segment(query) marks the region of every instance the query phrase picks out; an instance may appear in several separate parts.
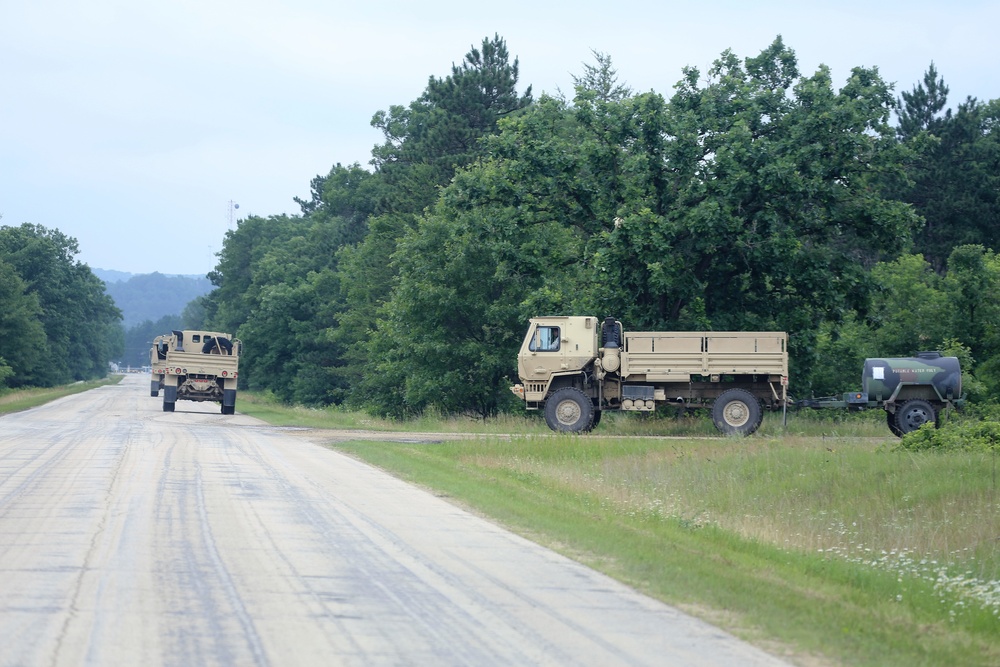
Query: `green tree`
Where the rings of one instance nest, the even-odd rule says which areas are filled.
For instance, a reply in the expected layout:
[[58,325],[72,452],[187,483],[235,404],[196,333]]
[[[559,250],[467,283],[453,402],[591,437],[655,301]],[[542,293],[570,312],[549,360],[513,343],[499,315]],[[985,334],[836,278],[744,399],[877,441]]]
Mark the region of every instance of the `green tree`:
[[899,238],[908,238],[919,220],[904,204],[878,196],[874,182],[899,169],[901,154],[888,122],[892,101],[889,88],[874,70],[855,68],[844,87],[835,93],[825,66],[810,78],[799,78],[795,55],[778,39],[758,56],[741,61],[728,51],[710,68],[705,86],[697,69],[687,68],[667,111],[670,140],[664,147],[664,160],[670,170],[661,200],[645,198],[620,209],[621,224],[606,235],[606,247],[597,252],[596,266],[614,279],[606,281],[602,304],[621,303],[630,323],[664,327],[730,329],[780,329],[792,332],[791,347],[799,376],[806,376],[815,356],[815,339],[824,320],[838,321],[854,311],[864,312],[872,286],[866,267],[901,250]]
[[925,224],[915,237],[915,249],[926,257],[939,273],[943,273],[951,250],[960,245],[978,244],[996,249],[1000,243],[1000,106],[1000,99],[984,104],[970,97],[955,110],[946,109],[948,89],[932,62],[922,82],[899,100],[899,123],[896,135],[914,154],[914,159],[907,161],[908,184],[897,184],[887,190],[890,194],[910,204],[925,220]]
[[870,356],[910,356],[921,350],[935,349],[946,339],[962,331],[955,329],[954,309],[940,277],[922,255],[903,255],[892,262],[880,263],[872,269],[872,276],[879,288],[875,293],[868,321],[872,329],[871,338],[876,344]]
[[[506,166],[488,162],[458,173],[433,211],[399,241],[393,259],[397,273],[391,297],[378,310],[379,318],[370,334],[366,348],[368,363],[360,389],[368,407],[380,414],[397,417],[412,415],[433,406],[445,413],[489,417],[514,404],[509,389],[514,356],[528,314],[546,291],[543,268],[576,264],[567,251],[575,245],[575,231],[552,221],[537,220],[535,224],[524,224],[523,218],[532,214],[516,205],[518,183],[510,178]],[[571,294],[569,286],[552,277],[555,290]]]
[[392,261],[401,239],[417,226],[418,216],[433,203],[458,170],[484,155],[482,140],[496,132],[499,123],[514,116],[532,104],[530,85],[523,95],[516,91],[520,69],[516,58],[512,64],[504,41],[499,36],[483,40],[481,48],[473,48],[445,79],[430,77],[424,93],[407,107],[393,105],[388,112],[378,111],[371,124],[382,131],[386,141],[372,151],[379,186],[368,190],[379,195],[375,215],[368,220],[367,236],[356,244],[345,244],[338,256],[337,281],[340,291],[340,303],[335,309],[328,337],[343,349],[342,364],[331,370],[345,388],[352,378],[364,378],[363,382],[351,384],[355,402],[381,401],[385,395],[395,395],[397,388],[389,387],[389,370],[368,359],[373,350],[372,333],[377,327],[377,314],[392,298],[392,290],[397,283],[398,262]]
[[38,363],[42,361],[42,355],[45,345],[45,332],[40,321],[41,311],[37,295],[28,291],[28,287],[21,279],[12,266],[0,257],[0,388],[8,384],[15,386],[25,383]]
[[313,223],[324,222],[332,226],[332,240],[337,247],[359,243],[366,235],[368,218],[374,214],[384,186],[379,178],[356,163],[347,167],[337,163],[326,177],[316,176],[311,183],[311,199],[307,201],[295,198],[302,211],[302,215]]
[[203,295],[188,302],[183,309],[181,313],[181,329],[187,329],[206,330],[211,328],[208,324],[208,302],[210,298],[208,295]]
[[950,109],[944,119],[940,114],[945,110],[949,89],[940,75],[932,61],[924,76],[922,83],[915,85],[910,92],[901,92],[901,99],[897,100],[898,114],[897,134],[902,141],[914,139],[924,132],[937,132],[950,116]]
[[339,297],[335,272],[339,248],[362,235],[358,226],[365,226],[365,199],[350,188],[362,188],[368,178],[352,170],[336,166],[327,179],[314,180],[314,199],[302,204],[306,216],[273,216],[267,219],[253,217],[240,221],[236,230],[227,233],[217,267],[209,276],[217,288],[195,306],[202,313],[188,312],[208,322],[211,328],[237,334],[245,344],[240,376],[244,387],[269,390],[284,400],[306,403],[328,403],[340,400],[344,381],[334,370],[343,365],[341,344],[329,334],[336,327],[335,317]]
[[453,65],[451,74],[443,79],[430,77],[424,93],[407,107],[395,105],[374,115],[370,124],[383,132],[386,141],[373,149],[373,163],[386,184],[385,199],[379,212],[410,213],[418,214],[434,202],[438,188],[448,183],[457,168],[467,164],[480,155],[479,139],[496,131],[497,122],[532,103],[530,85],[523,95],[516,92],[520,66],[516,57],[511,64],[505,41],[497,35],[492,39],[484,39],[480,49],[472,47],[459,66]]
[[1000,305],[995,296],[1000,290],[1000,259],[994,252],[979,245],[956,246],[949,256],[947,264],[948,270],[943,282],[943,288],[947,295],[951,317],[946,320],[950,323],[953,332],[952,336],[969,346],[974,357],[985,358],[1000,354]]
[[279,247],[301,232],[302,222],[300,218],[282,215],[266,217],[250,216],[237,222],[237,229],[226,231],[222,249],[218,254],[219,260],[214,270],[207,275],[216,287],[203,302],[206,309],[207,320],[215,330],[233,333],[249,318],[253,308],[259,300],[260,281],[255,279],[255,273],[266,254],[274,247]]
[[343,348],[342,365],[332,371],[338,378],[338,384],[345,389],[336,397],[337,402],[345,401],[358,408],[371,404],[380,404],[386,394],[395,396],[398,390],[384,370],[376,371],[375,365],[369,363],[372,333],[377,329],[379,312],[391,297],[393,287],[397,281],[397,268],[392,259],[399,242],[417,223],[417,217],[409,214],[386,214],[370,219],[368,233],[363,242],[353,246],[346,246],[339,251],[337,277],[338,300],[334,307],[337,326],[328,331],[329,338]]
[[73,259],[79,251],[77,241],[56,230],[26,223],[20,227],[0,227],[0,258],[9,263],[36,297],[41,308],[40,320],[45,331],[45,341],[40,343],[46,363],[37,365],[24,379],[24,383],[42,386],[101,377],[107,373],[109,361],[121,355],[123,338],[120,326],[121,314],[105,291],[104,283],[85,265]]

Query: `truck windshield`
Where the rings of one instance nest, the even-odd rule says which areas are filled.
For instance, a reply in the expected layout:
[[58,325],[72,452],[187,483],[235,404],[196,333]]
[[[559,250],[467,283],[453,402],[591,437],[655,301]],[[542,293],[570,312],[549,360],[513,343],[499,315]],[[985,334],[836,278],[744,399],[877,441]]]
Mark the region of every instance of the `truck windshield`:
[[529,345],[529,351],[558,351],[560,346],[560,328],[557,326],[539,326]]

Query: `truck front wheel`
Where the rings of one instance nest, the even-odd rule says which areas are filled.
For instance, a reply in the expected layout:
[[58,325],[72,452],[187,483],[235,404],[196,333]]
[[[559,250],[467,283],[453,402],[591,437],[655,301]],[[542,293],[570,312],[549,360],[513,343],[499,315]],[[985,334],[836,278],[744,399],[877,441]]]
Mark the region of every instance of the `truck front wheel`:
[[911,399],[903,403],[895,412],[896,422],[896,426],[900,436],[918,429],[925,423],[930,422],[937,423],[937,413],[933,406],[927,401],[920,399]]
[[545,417],[547,425],[554,431],[569,432],[580,432],[589,430],[593,425],[594,418],[592,401],[581,390],[571,387],[565,387],[558,390],[545,402]]
[[762,420],[762,409],[758,400],[748,391],[741,389],[730,389],[723,392],[714,402],[712,411],[713,421],[718,430],[727,435],[750,435],[758,429]]

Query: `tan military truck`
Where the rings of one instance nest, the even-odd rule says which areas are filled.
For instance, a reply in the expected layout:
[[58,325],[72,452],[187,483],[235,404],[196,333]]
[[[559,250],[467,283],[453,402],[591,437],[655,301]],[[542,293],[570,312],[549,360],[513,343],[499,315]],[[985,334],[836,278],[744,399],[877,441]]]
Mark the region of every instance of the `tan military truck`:
[[239,356],[243,344],[226,333],[192,330],[174,331],[170,334],[157,337],[151,351],[152,370],[151,383],[151,396],[157,396],[159,389],[163,389],[163,412],[173,412],[176,400],[212,401],[221,403],[221,414],[234,414],[237,389]]
[[745,435],[755,432],[761,423],[763,409],[784,409],[787,405],[788,356],[786,332],[627,332],[616,318],[576,317],[532,317],[518,357],[520,383],[511,390],[525,401],[526,409],[543,410],[548,426],[555,431],[586,432],[598,424],[605,409],[652,413],[658,406],[668,404],[683,408],[711,408],[715,425],[722,433]]

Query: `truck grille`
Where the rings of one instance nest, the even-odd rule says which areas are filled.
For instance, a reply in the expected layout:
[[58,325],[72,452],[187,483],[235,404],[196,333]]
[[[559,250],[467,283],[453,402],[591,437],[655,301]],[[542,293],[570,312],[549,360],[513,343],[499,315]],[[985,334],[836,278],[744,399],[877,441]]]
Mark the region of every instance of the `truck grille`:
[[544,397],[544,393],[546,389],[547,383],[543,382],[525,382],[525,400],[542,400]]

